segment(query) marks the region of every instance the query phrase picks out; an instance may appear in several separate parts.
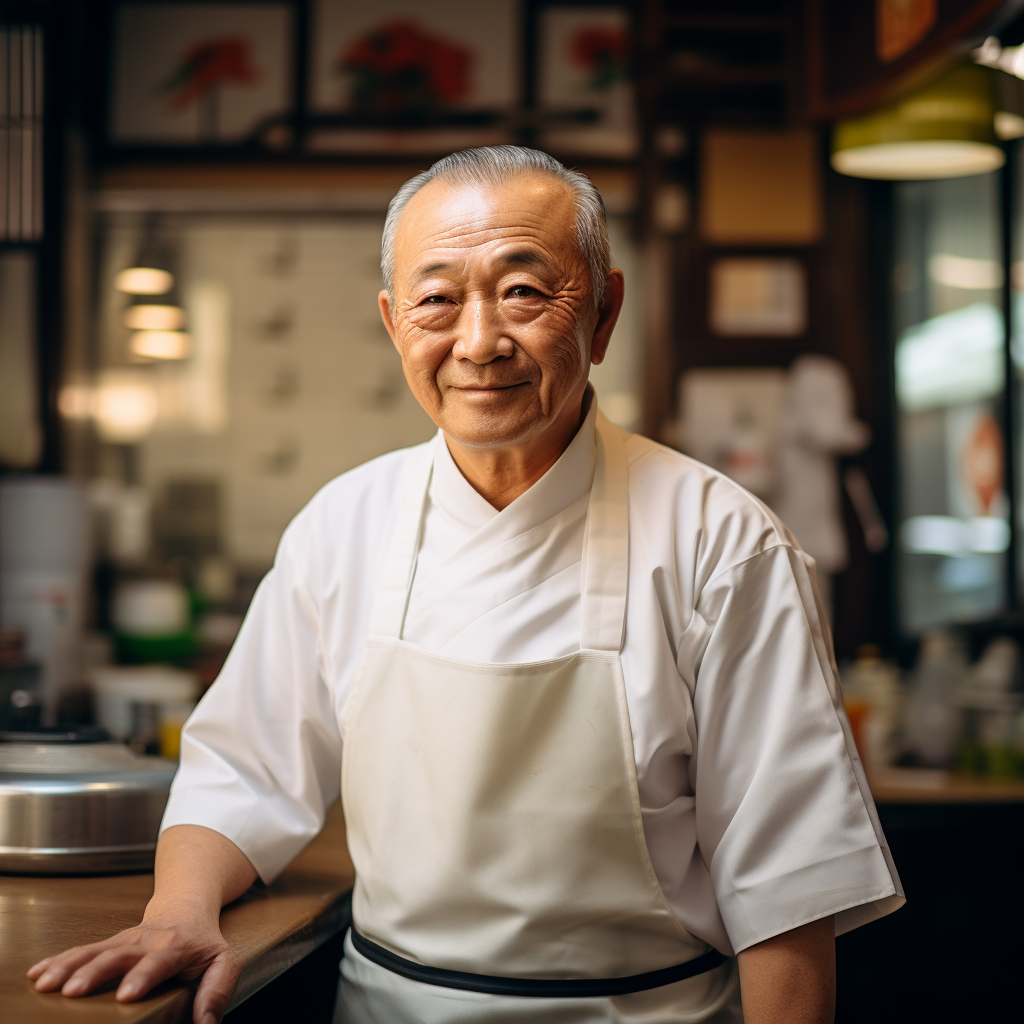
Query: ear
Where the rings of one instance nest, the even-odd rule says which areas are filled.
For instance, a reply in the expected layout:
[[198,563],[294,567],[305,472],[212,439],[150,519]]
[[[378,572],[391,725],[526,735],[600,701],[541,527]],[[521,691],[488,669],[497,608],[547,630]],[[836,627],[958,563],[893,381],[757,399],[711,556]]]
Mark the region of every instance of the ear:
[[603,362],[624,300],[624,276],[620,270],[613,269],[606,278],[603,302],[598,310],[598,317],[593,336],[591,350],[591,361],[595,366]]
[[397,340],[395,327],[390,306],[389,298],[389,294],[387,290],[381,290],[378,295],[378,304],[382,320],[386,330],[396,348],[400,352]]

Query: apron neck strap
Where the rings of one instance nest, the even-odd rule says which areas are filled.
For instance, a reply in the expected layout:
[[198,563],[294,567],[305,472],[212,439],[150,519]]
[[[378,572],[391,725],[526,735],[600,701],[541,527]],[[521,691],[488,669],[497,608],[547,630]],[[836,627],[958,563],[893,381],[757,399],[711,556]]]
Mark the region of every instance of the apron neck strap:
[[610,423],[598,409],[596,423],[596,463],[585,533],[582,566],[582,608],[581,649],[619,651],[623,644],[628,574],[629,519],[627,467],[623,431]]
[[[623,431],[610,424],[598,409],[596,417],[596,461],[584,540],[582,568],[582,606],[581,649],[619,651],[623,643],[628,579],[628,483]],[[434,460],[433,444],[427,446],[413,469],[405,496],[401,501],[395,530],[376,590],[368,629],[371,636],[398,638],[402,636],[422,532]]]
[[423,527],[428,493],[433,470],[435,437],[415,463],[405,495],[400,499],[398,516],[395,529],[374,596],[369,626],[369,635],[397,638],[402,636]]

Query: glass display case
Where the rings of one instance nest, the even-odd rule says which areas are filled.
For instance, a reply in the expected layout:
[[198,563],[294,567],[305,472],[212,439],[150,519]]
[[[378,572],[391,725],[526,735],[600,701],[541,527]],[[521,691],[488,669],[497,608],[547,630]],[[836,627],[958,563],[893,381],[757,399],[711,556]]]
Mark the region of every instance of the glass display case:
[[901,183],[894,187],[895,227],[892,296],[897,418],[898,528],[897,587],[902,631],[912,635],[933,626],[993,619],[1008,609],[1009,596],[1010,504],[1005,472],[1006,330],[1003,313],[1004,273],[999,173],[957,179]]

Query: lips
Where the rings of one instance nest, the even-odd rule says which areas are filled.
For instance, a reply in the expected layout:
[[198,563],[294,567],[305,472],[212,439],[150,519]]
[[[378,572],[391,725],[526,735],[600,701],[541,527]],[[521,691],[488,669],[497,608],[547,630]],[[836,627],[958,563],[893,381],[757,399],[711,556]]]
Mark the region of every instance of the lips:
[[473,384],[451,385],[453,389],[462,391],[473,392],[491,392],[508,391],[521,386],[529,384],[529,381],[522,381],[509,384]]

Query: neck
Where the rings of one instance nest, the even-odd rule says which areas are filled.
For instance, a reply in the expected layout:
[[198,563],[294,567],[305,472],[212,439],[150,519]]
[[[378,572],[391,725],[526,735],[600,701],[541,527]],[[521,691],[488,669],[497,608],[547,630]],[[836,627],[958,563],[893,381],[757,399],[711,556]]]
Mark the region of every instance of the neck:
[[462,444],[449,433],[444,434],[451,455],[460,471],[473,488],[495,508],[501,511],[527,490],[548,471],[560,457],[574,438],[587,412],[586,403],[570,406],[569,411],[538,438],[512,445],[486,449],[470,447]]

